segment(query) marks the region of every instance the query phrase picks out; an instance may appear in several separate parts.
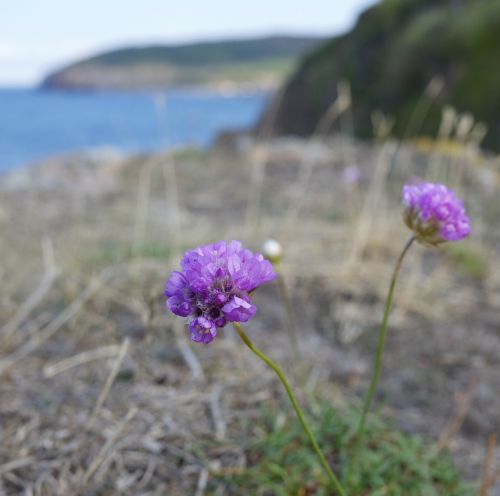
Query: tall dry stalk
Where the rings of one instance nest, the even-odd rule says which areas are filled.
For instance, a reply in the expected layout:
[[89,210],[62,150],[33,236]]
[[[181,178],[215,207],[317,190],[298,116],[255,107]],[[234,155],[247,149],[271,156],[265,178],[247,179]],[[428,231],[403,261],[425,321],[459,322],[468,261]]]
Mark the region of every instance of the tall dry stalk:
[[[284,217],[282,228],[285,233],[289,232],[293,229],[307,198],[307,191],[315,168],[317,164],[317,159],[312,155],[302,159],[302,160],[294,186],[294,194]],[[345,113],[349,111],[352,105],[350,87],[345,81],[338,83],[337,93],[337,97],[328,108],[319,121],[310,139],[313,142],[323,145],[333,124]]]
[[347,261],[345,265],[345,271],[349,272],[357,265],[370,238],[375,224],[375,217],[379,217],[384,218],[384,200],[386,196],[386,185],[389,172],[397,152],[397,144],[389,140],[388,137],[392,125],[380,116],[374,118],[375,124],[380,123],[375,128],[380,144],[370,183],[358,221],[354,228],[352,239],[348,247]]
[[439,76],[434,76],[430,81],[416,104],[414,108],[403,136],[403,141],[407,140],[409,137],[418,135],[421,132],[424,121],[427,116],[432,105],[442,92],[445,86],[444,80]]
[[177,178],[175,161],[170,153],[163,162],[162,167],[163,177],[165,185],[166,194],[167,216],[166,214],[167,224],[166,232],[167,236],[167,243],[171,248],[172,255],[177,257],[180,253],[182,244],[182,237],[180,213],[178,183]]
[[137,253],[144,244],[145,240],[147,223],[148,221],[149,203],[151,191],[151,184],[152,172],[155,165],[155,160],[147,160],[142,166],[139,173],[135,218],[133,231],[132,248],[132,253]]
[[255,150],[252,164],[249,189],[245,217],[245,231],[250,237],[257,236],[260,225],[260,210],[265,173],[268,159],[269,147],[269,142],[272,136],[277,114],[280,108],[283,97],[283,90],[280,90],[274,98],[272,105],[269,111],[267,120],[264,124],[263,129],[257,137],[258,144]]
[[[165,196],[167,209],[166,216],[167,221],[166,230],[166,242],[169,249],[170,263],[180,257],[183,245],[181,219],[180,199],[175,160],[171,152],[163,156],[161,165],[165,189]],[[196,355],[188,345],[182,324],[176,320],[173,324],[173,331],[177,347],[193,378],[198,379],[203,379],[204,375],[202,367]],[[167,142],[166,119],[166,99],[164,94],[158,94],[154,100],[161,134],[165,142]],[[151,176],[149,176],[149,185],[151,180]]]

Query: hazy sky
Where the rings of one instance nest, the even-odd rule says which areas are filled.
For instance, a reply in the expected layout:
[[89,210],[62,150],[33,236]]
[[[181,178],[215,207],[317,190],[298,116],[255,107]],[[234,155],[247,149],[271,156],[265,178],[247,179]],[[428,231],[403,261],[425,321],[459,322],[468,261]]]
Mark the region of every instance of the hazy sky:
[[376,0],[179,0],[174,1],[168,0],[0,0],[0,85],[34,84],[48,71],[76,58],[100,50],[128,44],[144,44],[162,42],[178,42],[194,40],[278,33],[335,34],[347,30],[354,22],[358,14],[367,6],[376,3]]

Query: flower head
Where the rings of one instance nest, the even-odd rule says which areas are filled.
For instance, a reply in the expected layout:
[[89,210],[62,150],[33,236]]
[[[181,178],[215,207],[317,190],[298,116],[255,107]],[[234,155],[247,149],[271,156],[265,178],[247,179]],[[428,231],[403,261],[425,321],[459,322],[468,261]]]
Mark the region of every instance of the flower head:
[[174,271],[167,282],[165,293],[167,297],[167,305],[171,312],[182,317],[190,317],[189,327],[192,341],[208,344],[216,337],[217,329],[225,326],[227,322],[247,322],[257,311],[251,300],[251,293],[259,286],[276,278],[271,263],[260,254],[254,254],[237,241],[226,242],[221,241],[214,244],[205,245],[185,253],[181,261],[181,271]]
[[454,192],[442,184],[437,184],[425,182],[414,184],[408,184],[404,186],[403,191],[404,219],[408,227],[414,232],[417,239],[422,242],[433,245],[448,241],[456,241],[466,237],[470,234],[470,222],[464,208],[463,202],[456,196]]
[[356,165],[351,165],[347,167],[343,171],[342,175],[342,179],[344,183],[350,185],[354,184],[359,183],[360,180],[362,175],[360,168]]

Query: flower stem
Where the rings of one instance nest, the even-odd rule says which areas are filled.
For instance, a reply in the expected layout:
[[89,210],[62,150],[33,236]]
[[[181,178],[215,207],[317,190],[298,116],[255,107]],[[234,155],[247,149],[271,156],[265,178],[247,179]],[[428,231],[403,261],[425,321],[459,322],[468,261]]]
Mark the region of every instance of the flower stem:
[[295,362],[296,364],[300,364],[300,351],[298,335],[293,308],[284,277],[284,273],[280,262],[274,264],[274,268],[278,275],[277,282],[280,295],[285,309],[286,319],[286,328],[289,335]]
[[321,464],[328,476],[332,485],[340,496],[346,496],[345,492],[337,478],[331,469],[323,453],[320,448],[314,435],[308,424],[291,388],[286,377],[278,365],[269,358],[262,352],[254,346],[239,323],[232,323],[240,337],[247,347],[270,367],[277,375],[284,387],[303,428],[307,435],[319,459]]
[[[387,298],[376,351],[376,355],[373,372],[369,388],[365,397],[362,414],[356,433],[356,448],[360,445],[364,432],[366,417],[370,409],[377,386],[381,370],[382,357],[387,333],[389,315],[391,310],[396,282],[403,260],[407,252],[415,240],[414,235],[408,240],[397,261],[394,269]],[[353,460],[351,460],[351,468]]]

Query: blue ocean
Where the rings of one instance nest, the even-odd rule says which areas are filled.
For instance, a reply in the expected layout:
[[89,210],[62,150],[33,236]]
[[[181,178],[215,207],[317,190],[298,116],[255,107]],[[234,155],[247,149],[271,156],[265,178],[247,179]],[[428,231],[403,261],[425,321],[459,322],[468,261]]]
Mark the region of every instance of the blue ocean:
[[0,89],[0,172],[35,162],[49,156],[91,148],[108,147],[127,152],[155,151],[184,145],[209,146],[221,131],[250,128],[259,117],[268,98],[268,94],[261,92],[238,93],[229,95],[207,91],[183,90],[160,92],[85,92],[26,89]]

